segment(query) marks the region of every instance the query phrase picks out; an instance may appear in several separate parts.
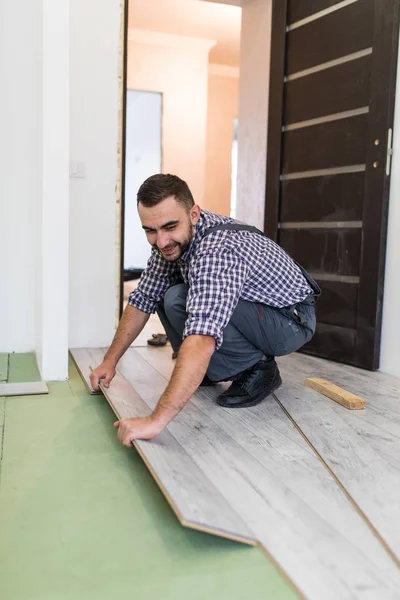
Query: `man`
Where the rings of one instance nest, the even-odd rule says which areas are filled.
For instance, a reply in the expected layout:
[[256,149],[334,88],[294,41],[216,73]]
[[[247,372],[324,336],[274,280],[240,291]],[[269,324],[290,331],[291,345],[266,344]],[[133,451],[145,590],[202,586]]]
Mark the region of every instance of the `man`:
[[125,419],[116,423],[120,442],[128,448],[133,439],[153,439],[180,412],[200,385],[211,385],[215,382],[232,380],[231,386],[217,397],[218,404],[225,407],[238,407],[255,405],[279,387],[281,380],[274,357],[296,351],[311,338],[315,330],[314,302],[320,291],[316,283],[274,242],[253,228],[242,229],[243,223],[202,210],[195,203],[187,184],[176,176],[159,174],[151,177],[142,184],[137,194],[138,210],[143,229],[153,250],[138,287],[130,296],[113,341],[102,363],[90,376],[93,387],[97,390],[100,379],[107,388],[114,376],[118,361],[144,327],[151,313],[157,311],[174,351],[179,351],[176,365],[170,381],[151,417]]

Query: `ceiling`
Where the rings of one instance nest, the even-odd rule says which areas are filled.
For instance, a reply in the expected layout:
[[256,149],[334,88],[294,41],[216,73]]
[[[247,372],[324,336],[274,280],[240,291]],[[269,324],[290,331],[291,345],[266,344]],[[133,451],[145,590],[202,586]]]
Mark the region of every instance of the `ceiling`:
[[210,52],[210,62],[239,67],[241,15],[241,7],[199,0],[129,0],[129,28],[150,30],[165,33],[216,40],[217,44]]

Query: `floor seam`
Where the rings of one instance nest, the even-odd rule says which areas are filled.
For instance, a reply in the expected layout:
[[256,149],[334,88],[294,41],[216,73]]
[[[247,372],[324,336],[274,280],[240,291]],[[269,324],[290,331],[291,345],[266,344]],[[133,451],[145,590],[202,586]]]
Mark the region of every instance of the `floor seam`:
[[400,560],[383,537],[372,523],[364,512],[325,460],[308,438],[306,435],[289,412],[281,402],[275,393],[272,393],[273,397],[284,413],[302,436],[326,469],[335,481],[338,486],[368,527],[373,535],[375,536],[389,556],[398,568],[400,568]]

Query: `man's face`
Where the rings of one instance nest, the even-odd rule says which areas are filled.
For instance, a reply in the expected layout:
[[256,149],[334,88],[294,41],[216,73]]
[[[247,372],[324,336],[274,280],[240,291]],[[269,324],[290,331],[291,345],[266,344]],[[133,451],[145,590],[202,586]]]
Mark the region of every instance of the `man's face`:
[[194,231],[194,227],[198,221],[200,216],[200,208],[196,205],[191,208],[189,214],[182,205],[177,202],[174,196],[170,196],[155,206],[148,208],[139,203],[138,208],[139,216],[148,241],[152,246],[160,251],[165,260],[169,262],[177,261],[184,253],[188,247],[193,237]]

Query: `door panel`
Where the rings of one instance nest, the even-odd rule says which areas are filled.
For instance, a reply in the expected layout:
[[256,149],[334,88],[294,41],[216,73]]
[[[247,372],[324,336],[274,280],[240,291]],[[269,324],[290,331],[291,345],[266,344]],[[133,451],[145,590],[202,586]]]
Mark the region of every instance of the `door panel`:
[[283,138],[283,165],[282,172],[286,174],[296,172],[340,167],[365,163],[366,153],[366,136],[367,118],[365,114],[359,116],[311,126],[285,132]]
[[358,284],[335,281],[320,281],[320,286],[322,290],[322,294],[316,305],[316,315],[319,322],[329,325],[333,325],[356,330],[357,321],[356,317],[358,297]]
[[[338,327],[331,325],[321,323],[313,338],[307,345],[307,351],[312,354],[345,363],[353,364],[354,358],[357,348],[357,330],[343,327]],[[321,354],[321,348],[329,347],[329,356]]]
[[265,232],[283,247],[316,278],[323,293],[316,306],[317,328],[315,336],[301,351],[371,369],[379,368],[379,356],[389,182],[387,167],[388,135],[393,126],[394,98],[398,45],[400,0],[361,0],[332,2],[321,0],[273,0],[272,48],[268,136]]
[[360,270],[361,237],[362,229],[321,229],[281,229],[279,237],[280,243],[294,259],[315,276],[326,274],[351,277],[358,277]]
[[284,121],[285,125],[367,106],[369,105],[370,72],[371,66],[371,54],[358,60],[354,60],[294,80],[288,81],[285,87],[285,110]]
[[293,30],[288,32],[287,37],[286,74],[290,75],[365,49],[372,46],[373,38],[373,16],[374,0],[358,0],[352,4]]
[[333,6],[338,3],[339,0],[299,0],[295,2],[290,2],[288,8],[287,21],[288,25],[296,22],[309,16]]
[[336,175],[296,179],[283,180],[281,185],[280,222],[327,221],[354,221],[361,220],[363,215],[363,205],[365,172],[347,173]]

